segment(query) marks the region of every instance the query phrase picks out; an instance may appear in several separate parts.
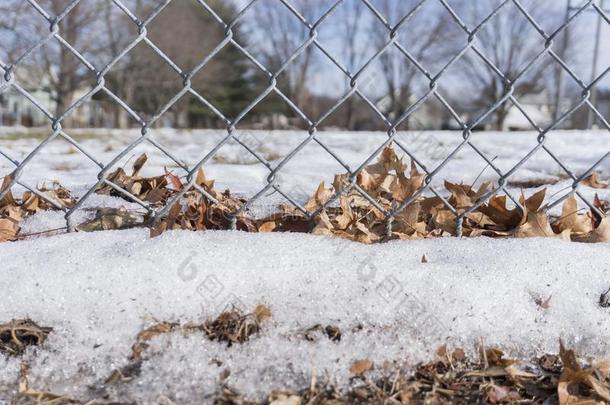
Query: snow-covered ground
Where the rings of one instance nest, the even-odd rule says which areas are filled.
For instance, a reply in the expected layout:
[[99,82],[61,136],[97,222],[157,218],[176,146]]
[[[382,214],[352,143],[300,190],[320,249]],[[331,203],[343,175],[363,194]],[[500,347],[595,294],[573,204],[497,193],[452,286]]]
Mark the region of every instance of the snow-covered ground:
[[[496,345],[527,358],[530,354],[557,350],[559,337],[575,347],[581,355],[604,356],[610,351],[610,310],[598,306],[599,295],[610,286],[610,251],[606,245],[581,245],[552,240],[449,239],[391,243],[373,246],[306,235],[217,232],[200,233],[172,232],[151,240],[143,230],[61,236],[0,246],[0,259],[4,265],[0,288],[3,293],[0,319],[30,317],[54,329],[43,350],[29,350],[24,359],[31,364],[31,386],[87,396],[87,386],[98,386],[116,367],[125,365],[138,331],[159,321],[199,322],[217,315],[228,302],[239,302],[248,309],[261,302],[271,308],[273,315],[259,336],[244,344],[231,346],[206,340],[202,334],[165,336],[152,341],[141,376],[127,386],[123,399],[156,401],[162,394],[180,402],[215,394],[219,373],[226,368],[231,369],[230,385],[255,398],[274,388],[307,388],[313,369],[322,377],[326,371],[346,385],[351,362],[367,358],[380,365],[386,360],[411,364],[429,357],[442,342],[471,349],[482,338],[486,345]],[[299,336],[299,331],[317,324],[338,326],[344,335],[339,343],[323,338],[313,344]],[[0,387],[15,387],[21,359],[0,359]],[[535,302],[550,298],[546,309]],[[424,253],[430,262],[420,263]]]
[[[385,359],[412,365],[431,356],[443,342],[471,350],[476,342],[499,346],[523,359],[540,352],[555,352],[562,337],[583,356],[604,356],[610,351],[610,309],[598,306],[599,295],[610,287],[610,251],[607,245],[585,245],[548,239],[494,240],[485,238],[401,241],[369,246],[311,235],[171,232],[150,240],[146,230],[81,233],[0,244],[0,322],[25,317],[55,329],[42,349],[29,349],[23,358],[0,358],[0,402],[15,393],[21,360],[30,363],[30,385],[87,399],[112,370],[125,365],[138,331],[159,321],[199,322],[214,317],[231,302],[251,310],[259,302],[270,307],[274,316],[251,341],[231,347],[205,339],[201,334],[183,335],[179,333],[154,339],[144,361],[142,375],[121,389],[119,399],[156,402],[162,394],[180,403],[214,396],[222,369],[231,369],[230,384],[252,398],[260,398],[274,388],[302,388],[308,386],[312,372],[332,375],[345,385],[352,361],[368,358],[381,365]],[[95,182],[99,169],[63,140],[52,141],[24,170],[22,180],[32,185],[57,180],[80,196]],[[204,169],[220,188],[251,196],[265,185],[269,171],[238,145],[229,144]],[[281,184],[300,200],[306,200],[322,179],[331,182],[334,174],[346,171],[318,145],[313,142],[293,158],[281,171]],[[574,173],[582,173],[609,150],[610,132],[566,132],[549,133],[547,144]],[[536,145],[536,133],[476,133],[472,142],[506,171]],[[226,135],[222,132],[154,130],[152,136],[190,166],[203,157]],[[324,132],[317,137],[355,170],[385,139],[385,134]],[[461,142],[461,133],[452,132],[401,134],[398,139],[431,169]],[[307,136],[306,132],[248,132],[239,138],[275,165]],[[138,136],[138,131],[84,130],[73,133],[82,145],[105,164]],[[540,150],[515,175],[514,180],[559,182],[548,187],[550,195],[571,185],[546,153]],[[487,164],[467,146],[433,181],[439,188],[444,180],[472,183]],[[20,161],[41,141],[39,134],[26,133],[0,128],[0,149]],[[146,151],[149,156],[144,175],[160,175],[165,165],[181,176],[180,169],[150,144],[144,142],[118,166]],[[339,343],[324,338],[309,343],[298,332],[317,324],[338,326],[344,335]],[[24,233],[64,226],[62,212],[44,212],[30,218]],[[94,195],[88,205],[128,205],[122,200]],[[583,188],[584,195],[610,199],[610,191]],[[0,175],[8,174],[14,167],[0,155]],[[599,165],[602,179],[610,178],[610,160]],[[497,178],[489,167],[477,182]],[[420,262],[425,253],[429,263]]]

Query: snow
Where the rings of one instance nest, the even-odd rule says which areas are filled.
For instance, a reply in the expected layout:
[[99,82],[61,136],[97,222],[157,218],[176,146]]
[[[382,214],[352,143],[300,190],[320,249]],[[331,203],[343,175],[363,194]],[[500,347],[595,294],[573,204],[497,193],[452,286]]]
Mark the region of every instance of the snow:
[[[557,352],[559,338],[563,338],[583,356],[601,356],[610,351],[610,311],[598,306],[599,295],[610,286],[610,251],[607,245],[584,245],[552,239],[507,240],[453,238],[417,241],[396,241],[381,245],[368,246],[335,239],[297,234],[249,234],[238,232],[171,232],[150,240],[145,229],[64,235],[0,245],[0,261],[3,265],[0,289],[3,293],[0,320],[29,317],[55,329],[43,349],[29,349],[23,359],[0,358],[0,393],[15,390],[20,361],[30,362],[32,387],[89,398],[88,386],[98,386],[117,367],[124,366],[138,331],[159,321],[199,322],[216,316],[230,301],[251,310],[259,302],[270,307],[274,315],[260,334],[242,345],[231,346],[209,341],[200,334],[183,335],[179,333],[154,339],[146,354],[141,377],[111,393],[126,401],[156,402],[163,394],[178,403],[214,397],[222,369],[231,369],[230,384],[254,400],[274,388],[306,388],[314,370],[321,379],[327,371],[343,386],[348,382],[350,363],[367,357],[379,365],[386,360],[412,364],[430,358],[441,343],[472,349],[482,339],[487,346],[498,345],[523,359],[540,352]],[[338,326],[344,334],[339,343],[322,338],[317,342],[306,342],[297,332],[317,324]],[[547,310],[536,304],[536,298],[551,298]],[[424,253],[430,262],[420,263]]]
[[[27,317],[55,329],[42,349],[29,349],[22,359],[0,357],[0,402],[14,394],[21,360],[31,364],[30,386],[87,399],[97,394],[86,387],[98,387],[114,369],[125,366],[138,331],[161,321],[200,322],[216,316],[231,302],[250,310],[260,302],[272,308],[273,316],[260,334],[245,344],[230,346],[209,341],[200,334],[175,334],[155,338],[146,353],[141,376],[131,383],[109,391],[110,398],[154,403],[163,395],[177,402],[210,401],[218,387],[218,375],[226,368],[231,369],[230,385],[256,400],[273,389],[307,387],[314,371],[322,379],[327,373],[345,387],[351,362],[367,358],[379,365],[388,360],[411,365],[430,358],[443,342],[473,350],[475,342],[498,346],[523,360],[544,352],[555,352],[562,337],[583,356],[604,356],[610,348],[610,310],[598,306],[599,295],[610,287],[610,250],[607,245],[584,245],[552,239],[496,240],[483,238],[398,241],[372,246],[308,235],[284,234],[246,234],[238,232],[170,232],[152,240],[143,230],[71,234],[0,244],[1,278],[0,322]],[[80,197],[94,184],[101,169],[66,142],[58,139],[51,142],[23,170],[22,181],[34,185],[57,180]],[[224,145],[204,167],[209,178],[217,179],[217,187],[250,197],[265,186],[270,171],[235,142]],[[346,170],[314,141],[283,167],[276,180],[298,201],[304,202],[322,180],[330,183],[334,175]],[[548,134],[546,144],[576,175],[586,171],[609,150],[609,131],[556,131]],[[537,145],[536,132],[506,133],[474,133],[471,142],[505,172]],[[188,165],[194,165],[227,135],[222,131],[183,131],[163,129],[152,131],[152,136]],[[463,140],[460,132],[412,132],[398,134],[398,139],[431,171]],[[384,133],[328,132],[316,136],[354,170],[388,138]],[[237,131],[237,137],[275,166],[308,136],[298,131]],[[140,136],[138,130],[67,130],[104,165]],[[431,182],[441,190],[444,181],[471,183],[483,172],[476,183],[499,178],[468,145]],[[510,180],[554,180],[547,194],[558,198],[571,190],[571,183],[545,151],[539,150]],[[48,133],[0,127],[0,150],[22,161]],[[151,144],[144,142],[117,164],[128,168],[141,152],[150,155],[142,175],[160,175],[166,166],[182,177],[186,173]],[[65,227],[63,212],[42,212],[25,221],[23,234]],[[344,334],[338,343],[323,337],[313,344],[299,336],[299,331],[317,324],[338,326]],[[75,218],[77,223],[93,214],[86,207],[139,207],[121,199],[93,194]],[[277,194],[267,196],[254,207],[260,212],[273,211],[282,200]],[[582,187],[583,196],[610,199],[610,191]],[[0,176],[10,173],[15,167],[0,154]],[[602,179],[610,178],[610,159],[599,164]],[[549,299],[549,309],[535,303]],[[420,263],[424,253],[430,263]]]

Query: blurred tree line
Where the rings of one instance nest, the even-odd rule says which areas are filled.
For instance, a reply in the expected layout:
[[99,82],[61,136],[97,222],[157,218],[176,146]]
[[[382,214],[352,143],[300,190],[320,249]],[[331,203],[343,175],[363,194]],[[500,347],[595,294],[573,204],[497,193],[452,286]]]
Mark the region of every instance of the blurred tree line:
[[[347,0],[333,11],[319,27],[315,43],[296,53],[310,37],[310,29],[303,21],[312,23],[325,14],[333,2],[326,0],[294,0],[292,11],[276,0],[259,0],[232,29],[232,40],[212,57],[207,58],[227,37],[224,23],[232,20],[243,6],[226,0],[174,0],[146,25],[145,37],[133,19],[146,20],[160,4],[151,0],[124,0],[128,14],[111,1],[82,0],[61,21],[58,29],[66,43],[53,39],[20,62],[16,71],[19,82],[49,92],[57,117],[97,84],[95,74],[67,47],[66,42],[99,70],[119,58],[105,76],[105,89],[92,96],[96,115],[104,117],[102,122],[90,123],[124,128],[137,125],[136,115],[146,120],[163,113],[156,126],[224,128],[267,89],[273,76],[280,92],[272,91],[241,119],[240,125],[275,127],[308,127],[301,114],[315,122],[323,116],[325,125],[353,130],[387,129],[387,123],[402,119],[401,129],[458,127],[456,117],[464,121],[474,119],[506,93],[505,80],[516,81],[512,96],[529,107],[538,109],[540,119],[552,119],[570,106],[556,101],[561,67],[546,54],[523,75],[523,69],[544,50],[545,41],[515,5],[507,6],[478,32],[474,50],[469,48],[457,62],[442,70],[467,44],[468,36],[439,2],[427,2],[410,16],[419,0],[370,0],[379,14],[372,13],[361,0]],[[48,33],[48,23],[26,1],[4,0],[0,6],[0,60],[13,61]],[[528,12],[550,32],[563,22],[562,8],[546,0],[523,0]],[[466,26],[475,27],[497,7],[497,3],[456,0],[451,3]],[[487,127],[504,129],[515,107],[510,101],[500,106],[486,121]],[[581,60],[581,34],[573,29],[567,47],[558,52],[570,64]],[[407,114],[412,106],[429,91],[430,79],[442,71],[437,92],[414,114]],[[51,15],[60,15],[70,2],[66,0],[40,0],[39,5]],[[377,59],[369,60],[389,43],[391,28],[407,15],[407,19],[397,32],[399,47],[390,46]],[[579,87],[569,79],[561,87],[567,98],[578,97]],[[358,77],[358,92],[351,90],[350,78]],[[183,90],[187,75],[191,84],[190,91]],[[561,44],[563,32],[554,41]],[[81,105],[72,114],[78,117]],[[605,103],[605,92],[598,98]]]

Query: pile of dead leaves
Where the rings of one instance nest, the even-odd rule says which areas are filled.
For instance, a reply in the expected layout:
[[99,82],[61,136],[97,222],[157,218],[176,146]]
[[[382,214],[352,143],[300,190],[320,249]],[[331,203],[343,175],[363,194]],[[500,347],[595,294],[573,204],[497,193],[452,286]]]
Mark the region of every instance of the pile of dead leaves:
[[[0,242],[11,241],[17,240],[21,229],[21,225],[24,219],[41,211],[61,209],[58,207],[69,208],[75,205],[75,200],[67,189],[63,187],[57,182],[53,182],[50,186],[44,184],[36,188],[39,194],[28,191],[24,193],[21,199],[16,199],[10,190],[5,195],[0,201]],[[11,182],[11,178],[7,176],[3,180],[2,185],[0,185],[0,194],[4,193],[8,188]],[[54,201],[57,205],[51,204],[48,200]],[[43,194],[47,199],[41,197]]]
[[[527,197],[522,193],[517,204],[501,193],[483,201],[495,186],[489,181],[478,186],[445,182],[446,195],[425,196],[421,191],[425,186],[426,177],[412,161],[408,167],[389,145],[375,163],[367,166],[352,180],[349,174],[337,175],[329,189],[322,183],[303,207],[312,217],[291,206],[278,206],[276,213],[264,218],[257,218],[247,207],[247,200],[233,195],[228,191],[220,192],[215,189],[215,181],[207,178],[203,170],[199,169],[193,186],[186,189],[188,184],[168,170],[162,176],[144,177],[139,174],[149,158],[144,154],[137,158],[129,175],[123,168],[116,169],[97,190],[98,194],[115,196],[155,208],[169,207],[166,214],[155,222],[150,212],[120,208],[97,208],[94,218],[76,227],[82,231],[112,230],[148,226],[152,237],[169,230],[190,230],[194,231],[235,229],[250,232],[296,232],[329,235],[369,244],[396,239],[419,239],[448,236],[529,237],[554,237],[580,242],[610,242],[610,221],[604,214],[610,210],[610,203],[595,197],[594,208],[588,212],[579,211],[574,194],[565,199],[560,217],[552,217],[544,209],[546,190],[541,190]],[[16,201],[9,192],[0,203],[0,241],[16,240],[22,219],[38,211],[55,207],[33,193],[25,193],[21,201]],[[38,190],[67,208],[75,202],[69,192],[55,183],[52,188],[43,187]],[[595,172],[582,183],[593,188],[609,188],[610,184],[604,183]],[[399,210],[405,200],[411,201],[409,205]],[[3,188],[8,187],[9,179],[4,179]],[[464,218],[458,228],[458,216]]]
[[244,315],[238,309],[233,309],[222,313],[219,317],[212,321],[209,321],[202,325],[202,329],[210,340],[216,340],[221,342],[225,342],[230,346],[236,343],[243,343],[249,340],[252,335],[260,332],[262,322],[271,317],[271,312],[268,307],[262,305],[258,305],[253,313]]
[[[119,197],[127,201],[145,203],[152,207],[165,207],[173,197],[180,194],[181,198],[170,206],[166,216],[155,224],[150,224],[150,219],[144,214],[134,210],[100,208],[93,219],[77,227],[83,231],[91,231],[127,228],[144,225],[151,225],[151,236],[157,236],[168,230],[190,230],[195,231],[232,229],[233,213],[239,210],[246,201],[233,196],[228,190],[222,193],[214,189],[215,181],[207,179],[203,169],[198,170],[194,186],[187,190],[183,180],[165,168],[165,175],[153,177],[144,177],[139,174],[149,158],[143,153],[135,162],[130,176],[123,168],[119,168],[108,176],[107,181],[95,190],[98,194]],[[258,231],[257,222],[246,214],[235,217],[235,229],[251,232]],[[215,199],[215,204],[200,191]]]
[[[130,192],[135,198],[162,206],[168,202],[169,198],[180,192],[182,197],[173,204],[165,217],[152,227],[151,235],[156,236],[168,230],[217,230],[236,229],[249,232],[311,232],[318,235],[330,235],[364,243],[375,243],[395,239],[417,239],[458,235],[458,216],[479,204],[478,209],[465,214],[460,235],[471,237],[479,236],[500,237],[554,237],[582,242],[610,242],[610,221],[593,210],[583,213],[578,210],[576,198],[572,194],[565,200],[561,217],[553,218],[542,210],[547,190],[542,190],[528,197],[522,194],[519,200],[520,207],[510,202],[506,195],[497,195],[480,205],[485,195],[493,190],[493,184],[488,182],[477,187],[446,182],[445,187],[449,195],[428,197],[421,195],[414,197],[424,186],[425,178],[413,162],[408,168],[389,145],[382,153],[377,162],[366,167],[360,172],[353,185],[348,174],[336,175],[332,187],[326,188],[323,182],[304,206],[307,212],[317,214],[312,221],[295,207],[279,206],[277,213],[261,219],[253,217],[247,209],[241,209],[247,201],[235,197],[228,191],[221,193],[214,189],[215,182],[206,178],[203,169],[199,171],[193,189],[185,190],[182,180],[166,170],[165,176],[149,178],[140,177],[139,173],[147,159],[145,154],[136,160],[131,177],[121,168],[108,177],[112,182]],[[92,224],[80,228],[84,230],[117,229],[147,223],[146,219],[134,220],[127,210],[106,212],[100,211]],[[586,183],[599,188],[605,185],[595,173],[586,179]],[[407,199],[414,200],[389,221],[386,213],[394,211]],[[97,192],[129,198],[105,184]],[[609,205],[596,197],[595,205],[599,212],[606,213]],[[214,204],[199,191],[203,191],[215,199]]]
[[0,354],[15,355],[22,354],[28,346],[41,346],[52,331],[52,328],[42,327],[30,320],[14,320],[5,324],[0,324]]
[[[233,213],[239,210],[246,201],[233,196],[227,189],[223,194],[214,189],[215,182],[206,178],[204,171],[200,169],[196,178],[196,186],[215,199],[217,203],[212,203],[208,198],[194,188],[184,192],[182,198],[171,206],[167,215],[151,228],[151,236],[155,237],[168,230],[190,230],[194,231],[213,230],[225,230],[232,229]],[[235,217],[235,228],[242,231],[257,232],[256,221],[245,213]],[[183,191],[184,185],[176,176],[173,181],[178,191]]]
[[[443,236],[457,236],[458,215],[462,215],[481,202],[482,198],[493,189],[493,183],[484,183],[475,189],[472,185],[445,183],[445,188],[450,194],[446,197],[432,197],[420,196],[413,198],[424,185],[425,177],[412,162],[409,170],[391,147],[387,147],[377,162],[364,168],[357,177],[355,187],[350,187],[349,175],[337,175],[332,187],[327,189],[322,183],[304,208],[319,212],[313,234],[330,235],[361,242],[372,243],[395,239],[418,239]],[[502,237],[554,237],[583,242],[610,242],[610,219],[600,217],[594,210],[583,214],[578,210],[576,198],[572,194],[565,200],[561,217],[555,219],[542,209],[546,193],[544,189],[526,198],[522,193],[519,202],[523,209],[514,204],[510,208],[507,196],[498,194],[464,216],[461,235],[471,237],[479,236]],[[414,199],[388,223],[385,212],[393,211],[409,198]],[[596,197],[595,204],[602,213],[607,207]],[[339,193],[339,206],[333,206],[328,202]]]
[[[131,175],[128,175],[123,168],[119,168],[109,175],[104,183],[97,188],[96,193],[102,195],[108,195],[123,198],[131,202],[140,201],[156,206],[164,205],[167,201],[177,190],[169,188],[168,177],[172,174],[166,171],[165,175],[153,177],[144,177],[140,176],[140,172],[148,159],[147,154],[143,154],[134,162]],[[131,196],[125,194],[126,190]]]

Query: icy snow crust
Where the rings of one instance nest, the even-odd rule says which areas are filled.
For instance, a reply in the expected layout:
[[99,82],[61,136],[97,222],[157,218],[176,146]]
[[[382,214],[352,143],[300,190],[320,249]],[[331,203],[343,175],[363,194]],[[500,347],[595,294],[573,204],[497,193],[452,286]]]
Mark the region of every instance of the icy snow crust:
[[[210,402],[218,390],[218,375],[226,368],[231,369],[230,384],[254,400],[274,389],[307,387],[314,369],[320,379],[327,372],[346,385],[352,361],[367,358],[381,366],[385,359],[411,365],[431,357],[438,346],[446,342],[469,349],[482,339],[486,345],[498,345],[520,357],[557,350],[560,336],[585,356],[604,356],[610,349],[610,310],[598,307],[599,295],[610,286],[610,250],[607,245],[585,245],[548,239],[513,240],[471,239],[442,239],[418,241],[398,241],[372,246],[308,235],[286,234],[247,234],[239,232],[170,232],[151,240],[145,230],[66,235],[0,245],[0,260],[2,264],[0,321],[28,317],[55,330],[42,349],[29,349],[22,360],[0,357],[0,400],[15,394],[20,361],[31,363],[30,386],[89,398],[88,386],[99,386],[115,368],[124,366],[138,331],[160,321],[199,322],[217,315],[230,302],[251,309],[260,302],[269,306],[274,314],[260,335],[242,345],[231,346],[209,341],[201,334],[183,335],[179,333],[154,339],[146,353],[141,376],[109,393],[123,400],[156,401],[163,395],[178,402],[193,401]],[[318,342],[308,342],[297,333],[316,324],[339,326],[344,335],[339,343],[321,337]],[[549,309],[543,309],[534,301],[551,297]],[[420,263],[424,253],[430,262]]]

